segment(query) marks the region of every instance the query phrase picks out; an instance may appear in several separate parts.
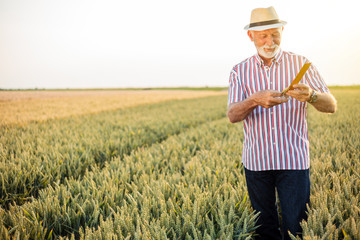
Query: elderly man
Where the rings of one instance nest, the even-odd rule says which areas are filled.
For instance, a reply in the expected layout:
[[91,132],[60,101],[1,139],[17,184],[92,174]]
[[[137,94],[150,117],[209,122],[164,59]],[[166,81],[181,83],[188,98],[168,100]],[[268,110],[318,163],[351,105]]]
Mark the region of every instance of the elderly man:
[[[314,65],[312,64],[299,83],[294,85],[292,89],[282,95],[282,90],[287,88],[305,63],[310,62],[305,57],[279,49],[285,21],[280,20],[274,7],[254,9],[251,14],[250,23],[245,28],[250,39],[254,44],[258,53],[246,59],[232,68],[229,81],[228,109],[227,116],[232,123],[243,121],[244,137],[242,158],[250,200],[254,209],[260,212],[257,232],[257,239],[289,239],[288,231],[295,235],[301,235],[300,221],[306,218],[306,206],[309,202],[310,189],[309,170],[309,146],[306,116],[306,108],[309,103],[319,111],[329,113],[334,113],[336,109],[336,101],[329,91],[323,79]],[[280,226],[276,204],[276,191],[279,199],[282,219],[280,232]]]

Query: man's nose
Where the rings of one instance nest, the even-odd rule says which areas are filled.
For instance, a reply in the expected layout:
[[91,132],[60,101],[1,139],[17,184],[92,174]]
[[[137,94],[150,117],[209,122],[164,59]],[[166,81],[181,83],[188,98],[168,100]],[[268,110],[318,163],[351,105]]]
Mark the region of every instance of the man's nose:
[[268,46],[272,46],[274,44],[274,40],[272,36],[270,36],[266,38],[266,43]]

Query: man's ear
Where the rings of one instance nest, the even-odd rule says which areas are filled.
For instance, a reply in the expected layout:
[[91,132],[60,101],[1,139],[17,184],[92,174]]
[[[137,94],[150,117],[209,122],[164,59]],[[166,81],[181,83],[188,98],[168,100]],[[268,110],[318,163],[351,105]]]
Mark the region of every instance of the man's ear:
[[251,41],[255,41],[253,39],[252,33],[249,29],[247,32],[247,33]]

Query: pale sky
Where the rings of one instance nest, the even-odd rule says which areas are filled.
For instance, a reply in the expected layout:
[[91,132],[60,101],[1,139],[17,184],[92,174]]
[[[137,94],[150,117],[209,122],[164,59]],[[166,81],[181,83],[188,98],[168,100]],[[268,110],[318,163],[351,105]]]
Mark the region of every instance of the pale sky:
[[40,88],[108,88],[141,87],[214,86],[227,86],[230,72],[234,65],[256,53],[255,47],[243,29],[250,21],[250,13],[253,8],[274,6],[281,20],[289,22],[284,29],[281,46],[283,50],[297,53],[305,56],[316,66],[328,85],[345,85],[360,84],[360,19],[355,0],[329,1],[304,0],[300,1],[280,0],[251,0],[247,1],[233,0],[214,1],[210,0],[136,0],[132,1],[98,0],[0,0],[0,89]]

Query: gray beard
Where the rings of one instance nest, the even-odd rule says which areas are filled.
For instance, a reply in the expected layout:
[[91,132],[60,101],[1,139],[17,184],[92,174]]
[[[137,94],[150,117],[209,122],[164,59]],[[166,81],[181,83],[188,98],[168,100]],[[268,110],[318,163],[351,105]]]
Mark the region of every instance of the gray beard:
[[[257,47],[257,50],[259,54],[260,55],[265,58],[273,58],[275,56],[279,49],[280,48],[279,45],[275,44],[271,47],[265,45],[261,47]],[[266,52],[265,53],[264,48],[274,48],[274,51],[272,52]]]

